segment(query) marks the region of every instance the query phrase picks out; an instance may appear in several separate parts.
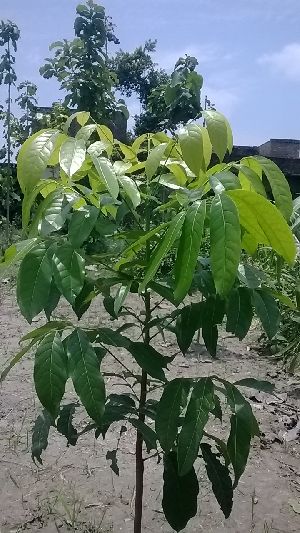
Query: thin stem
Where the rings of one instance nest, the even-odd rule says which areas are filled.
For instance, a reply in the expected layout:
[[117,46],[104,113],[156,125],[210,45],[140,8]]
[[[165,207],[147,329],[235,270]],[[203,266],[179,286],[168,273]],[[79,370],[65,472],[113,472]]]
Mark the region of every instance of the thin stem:
[[[141,432],[137,430],[135,457],[136,455],[136,482],[135,505],[134,528],[134,533],[142,533],[143,500],[144,478],[143,440],[143,436]],[[144,342],[146,345],[150,345],[150,329],[149,324],[151,320],[151,299],[150,292],[146,289],[144,297],[145,311],[144,334]],[[147,395],[147,374],[143,369],[142,373],[140,393],[139,412],[139,420],[144,423],[145,419],[145,407]],[[151,207],[148,200],[147,204],[145,229],[147,233],[150,230],[151,216]],[[146,243],[146,264],[149,263],[151,251],[149,242]],[[148,134],[148,155],[150,151],[150,137]],[[147,186],[148,198],[149,196],[149,183],[147,179]]]
[[7,172],[6,195],[6,243],[8,247],[10,240],[10,197],[11,175],[11,67],[10,44],[10,39],[8,39],[8,49],[7,47],[9,61],[8,74],[9,74],[8,93],[7,119]]

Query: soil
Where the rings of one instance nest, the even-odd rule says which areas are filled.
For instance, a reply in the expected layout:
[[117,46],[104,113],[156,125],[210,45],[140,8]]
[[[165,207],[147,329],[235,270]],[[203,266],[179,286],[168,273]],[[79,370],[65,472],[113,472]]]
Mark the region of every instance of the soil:
[[[133,531],[134,475],[134,431],[130,429],[122,436],[118,458],[120,477],[114,474],[105,458],[107,451],[115,449],[121,426],[117,424],[108,432],[105,440],[95,438],[91,432],[81,437],[76,447],[67,447],[65,439],[54,431],[50,432],[48,449],[43,454],[43,466],[35,465],[31,458],[31,431],[33,422],[40,411],[40,406],[34,392],[32,376],[32,356],[27,356],[13,369],[1,386],[0,395],[0,533],[42,530],[46,533],[70,531],[128,533]],[[221,336],[217,359],[212,361],[201,345],[196,343],[186,358],[179,355],[171,365],[171,376],[199,376],[217,374],[232,381],[251,376],[276,382],[276,398],[250,389],[245,392],[260,423],[261,438],[254,440],[247,468],[235,492],[233,510],[229,519],[225,520],[214,499],[201,464],[197,465],[200,489],[198,514],[185,529],[185,533],[224,533],[260,533],[275,532],[285,533],[300,532],[300,440],[295,429],[298,419],[300,396],[300,381],[294,376],[287,376],[267,358],[257,352],[258,329],[253,329],[242,343],[225,334]],[[0,282],[0,366],[18,350],[18,341],[30,328],[18,311],[13,288]],[[161,467],[153,457],[145,462],[145,491],[143,531],[148,533],[171,532],[163,517],[161,505],[162,492]],[[108,325],[109,321],[100,304],[94,304],[83,319],[90,324]],[[157,348],[166,355],[176,352],[171,336],[164,341],[157,337]],[[110,392],[120,392],[120,386],[112,380],[107,384]],[[123,362],[131,364],[129,356],[120,349],[118,355]],[[87,421],[82,411],[76,420],[81,427]],[[119,366],[109,360],[109,372],[117,370]],[[75,397],[68,381],[67,399]],[[32,325],[36,327],[43,324],[42,316]],[[67,305],[63,304],[59,312],[69,313]],[[137,303],[133,298],[131,304],[137,311]]]

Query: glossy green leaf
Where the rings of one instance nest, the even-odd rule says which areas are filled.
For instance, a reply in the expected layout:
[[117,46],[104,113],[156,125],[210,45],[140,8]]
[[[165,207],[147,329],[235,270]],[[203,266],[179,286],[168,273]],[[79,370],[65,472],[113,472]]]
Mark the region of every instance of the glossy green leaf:
[[30,324],[33,318],[39,314],[44,308],[47,303],[50,291],[52,276],[52,267],[51,258],[53,254],[53,246],[49,247],[49,243],[41,242],[34,247],[23,259],[19,270],[17,284],[17,299],[21,312]]
[[206,205],[205,201],[195,201],[187,210],[182,231],[175,264],[175,288],[174,295],[175,299],[178,303],[182,301],[188,292],[192,283],[202,240],[203,234],[204,224],[206,213]]
[[76,112],[69,117],[68,118],[65,123],[63,129],[65,133],[68,133],[71,123],[75,120],[77,121],[79,125],[83,127],[88,121],[90,117],[90,112],[80,111]]
[[82,330],[76,329],[67,339],[66,343],[69,362],[69,370],[74,386],[75,390],[79,397],[88,414],[97,424],[101,425],[103,415],[105,406],[105,388],[104,381],[99,368],[99,364],[97,356],[86,335]]
[[176,336],[178,345],[182,353],[186,354],[192,342],[193,338],[195,334],[202,326],[203,315],[204,305],[202,301],[198,303],[193,303],[185,307],[181,310],[176,322]]
[[277,208],[270,202],[257,193],[251,191],[237,190],[227,192],[236,205],[239,213],[240,223],[245,229],[258,243],[265,244],[270,246],[289,263],[292,264],[295,258],[296,252],[295,242],[292,232],[287,223]]
[[141,202],[141,198],[139,190],[135,182],[132,178],[123,175],[118,177],[119,182],[124,191],[132,203],[134,208],[136,208]]
[[150,179],[154,176],[156,172],[159,167],[167,146],[167,143],[162,143],[152,149],[150,153],[147,158],[145,166],[145,172],[148,179]]
[[80,128],[76,135],[76,139],[81,139],[85,141],[86,142],[90,139],[91,135],[95,132],[97,128],[96,124],[89,124],[91,125],[86,125]]
[[251,299],[251,292],[247,288],[240,287],[231,291],[227,305],[227,316],[226,331],[232,333],[241,340],[246,336],[250,328],[253,316],[253,311]]
[[68,445],[75,446],[77,442],[78,438],[78,433],[76,429],[73,425],[73,419],[75,412],[76,404],[72,403],[63,406],[60,411],[56,426],[59,433],[66,437]]
[[173,447],[177,434],[181,409],[183,392],[186,388],[187,382],[184,378],[176,378],[166,385],[160,400],[158,404],[155,422],[155,429],[161,446],[165,453],[170,452]]
[[35,421],[33,428],[32,437],[32,444],[31,455],[33,461],[37,460],[41,465],[43,464],[41,456],[42,452],[47,449],[48,443],[48,439],[50,428],[53,423],[53,419],[47,411],[43,410],[43,412],[39,415]]
[[157,448],[157,436],[154,430],[142,421],[138,419],[136,419],[130,418],[129,420],[134,427],[142,434],[144,442],[145,442],[148,454],[152,450],[156,450]]
[[95,167],[100,179],[105,185],[107,190],[114,199],[118,198],[119,191],[119,187],[118,180],[109,160],[103,158],[91,156]]
[[74,248],[80,248],[85,241],[87,240],[95,225],[99,214],[99,210],[94,206],[87,205],[81,209],[73,212],[69,225],[68,231],[69,239]]
[[117,332],[109,328],[97,328],[96,330],[92,330],[89,334],[91,339],[95,342],[99,342],[111,346],[118,347],[127,348],[131,345],[131,341],[126,337]]
[[50,333],[64,330],[72,326],[72,323],[64,320],[53,320],[55,321],[50,321],[43,325],[31,331],[25,335],[20,339],[20,342],[24,342],[27,340],[36,339],[37,342],[43,337]]
[[74,303],[72,307],[79,321],[85,313],[89,308],[93,299],[96,296],[95,291],[95,285],[93,281],[87,278],[86,277],[83,287],[81,291],[76,298]]
[[122,284],[119,288],[118,291],[114,300],[114,312],[117,317],[124,303],[129,292],[131,286],[131,282],[130,282]]
[[182,156],[184,161],[192,172],[197,176],[199,175],[201,169],[204,169],[205,165],[203,145],[203,134],[200,126],[193,124],[185,127],[180,130],[178,135],[180,147],[182,152]]
[[225,190],[231,190],[240,189],[241,185],[238,177],[232,172],[228,170],[223,170],[212,175],[209,180],[212,187],[216,195],[217,194],[221,194]]
[[251,406],[235,385],[230,383],[225,380],[218,378],[225,385],[226,396],[231,409],[234,414],[243,421],[251,435],[252,436],[259,436],[260,433],[257,421],[253,414]]
[[221,163],[222,162],[226,153],[227,149],[230,151],[232,147],[232,137],[228,128],[229,127],[228,122],[224,116],[220,113],[213,110],[205,111],[204,110],[203,115],[205,119],[208,132],[214,153],[216,153]]
[[236,415],[231,415],[231,428],[229,437],[227,443],[227,447],[229,456],[234,470],[235,478],[234,487],[236,487],[239,480],[245,469],[249,455],[251,438],[251,434],[249,429],[249,425],[245,423],[243,419]]
[[52,314],[56,308],[59,302],[61,295],[60,291],[57,288],[53,279],[52,280],[50,290],[47,302],[44,306],[44,311],[47,318],[49,321],[51,318]]
[[[66,221],[68,214],[70,210],[70,205],[65,203],[65,199],[64,194],[58,190],[54,191],[47,196],[45,200],[43,212],[41,215],[38,229],[40,234],[44,236],[47,236],[56,231],[60,230],[64,225]],[[33,233],[33,225],[30,229],[30,233]],[[40,206],[44,204],[41,202]]]
[[71,305],[74,304],[76,298],[83,288],[85,275],[85,262],[83,257],[69,244],[64,244],[59,247],[53,257],[53,273],[56,285],[62,294]]
[[288,182],[283,173],[277,165],[271,160],[260,156],[255,157],[255,159],[260,165],[270,184],[275,203],[278,208],[286,219],[289,220],[291,216],[293,209],[293,205],[291,191]]
[[155,249],[154,253],[152,254],[150,262],[146,270],[144,279],[140,286],[140,293],[144,290],[149,282],[153,279],[160,265],[172,247],[174,243],[179,236],[185,217],[185,213],[181,212],[176,215],[167,230],[165,234]]
[[82,166],[85,160],[86,153],[85,140],[81,139],[70,138],[62,144],[59,157],[61,167],[68,177],[72,177]]
[[30,238],[32,239],[27,239],[16,243],[11,245],[10,247],[5,250],[4,256],[0,258],[0,276],[11,266],[19,261],[24,258],[26,254],[30,252],[35,246],[37,242],[37,238]]
[[212,489],[215,496],[225,517],[228,518],[231,512],[233,503],[233,490],[230,475],[228,468],[221,463],[217,455],[213,453],[209,444],[203,443],[201,447],[202,456],[204,461],[208,477],[212,485]]
[[[31,191],[25,194],[22,204],[22,225],[23,229],[26,229],[29,223],[30,219],[31,210],[34,203],[37,197],[45,187],[45,179],[39,181]],[[54,188],[58,187],[58,182],[54,180],[47,180],[47,185],[51,184]]]
[[267,197],[266,193],[261,177],[250,167],[246,165],[241,164],[239,165],[234,165],[239,171],[239,178],[242,185],[242,188],[248,190],[252,190],[265,197]]
[[211,378],[200,378],[194,386],[187,408],[186,413],[178,439],[178,471],[181,476],[187,474],[191,469],[197,457],[201,440],[203,435],[203,431],[209,417],[209,413],[214,405],[214,387]]
[[202,336],[206,347],[211,356],[216,357],[218,335],[218,330],[217,325],[222,324],[225,312],[225,301],[221,299],[218,295],[214,296],[208,296],[206,300],[202,302],[203,306],[202,311]]
[[215,197],[211,205],[210,218],[211,267],[217,292],[221,295],[226,295],[232,287],[235,280],[240,259],[241,249],[241,234],[238,211],[233,201],[224,193]]
[[47,334],[40,342],[35,355],[34,374],[34,379],[36,392],[39,399],[44,408],[55,418],[58,413],[60,403],[65,391],[65,387],[68,376],[67,367],[67,359],[59,331],[54,331]]
[[259,318],[266,333],[270,339],[274,337],[278,331],[280,322],[280,312],[276,301],[272,295],[267,292],[263,290],[254,290],[252,294],[252,298],[253,304],[255,308],[256,313]]
[[43,176],[52,153],[54,151],[56,142],[61,133],[56,130],[50,129],[40,131],[28,138],[22,146],[19,152],[17,160],[17,175],[20,186],[23,193],[30,193]]
[[165,381],[164,367],[166,368],[171,359],[165,357],[158,352],[151,346],[146,345],[142,342],[132,342],[127,348],[136,361],[138,365],[152,377],[161,381]]
[[189,520],[197,514],[197,501],[199,490],[199,486],[196,474],[193,467],[184,475],[179,474],[177,462],[176,452],[172,452],[164,457],[164,469],[163,480],[164,480],[162,505],[166,519],[172,528],[177,532],[182,531],[186,526]]

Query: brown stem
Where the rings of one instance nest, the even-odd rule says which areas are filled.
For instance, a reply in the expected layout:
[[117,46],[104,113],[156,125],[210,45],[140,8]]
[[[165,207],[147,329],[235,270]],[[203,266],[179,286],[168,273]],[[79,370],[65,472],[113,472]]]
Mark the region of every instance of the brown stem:
[[[143,436],[141,432],[137,430],[136,445],[136,482],[135,505],[134,528],[134,533],[142,533],[143,502],[144,476],[143,443]],[[149,290],[146,289],[144,297],[145,309],[144,336],[144,342],[146,345],[150,345],[150,329],[149,325],[151,320],[151,298]],[[139,419],[143,424],[145,420],[145,407],[147,395],[147,373],[143,370],[142,372],[141,383],[139,407]],[[146,212],[146,218],[145,229],[147,233],[150,229],[151,213],[148,201]],[[146,245],[146,262],[149,263],[151,253],[149,240]],[[150,152],[150,138],[148,135],[148,156]],[[148,196],[150,193],[149,184],[147,181],[147,188]]]

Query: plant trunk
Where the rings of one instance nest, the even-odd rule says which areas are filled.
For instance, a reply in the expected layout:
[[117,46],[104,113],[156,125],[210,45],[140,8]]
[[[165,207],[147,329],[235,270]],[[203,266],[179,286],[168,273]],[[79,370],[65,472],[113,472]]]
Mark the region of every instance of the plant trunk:
[[[134,529],[134,533],[142,533],[143,502],[144,476],[143,442],[143,436],[140,431],[137,431],[136,444],[136,481],[135,504]],[[149,325],[151,318],[151,298],[149,290],[146,289],[144,298],[145,308],[144,337],[144,343],[150,346],[150,330]],[[144,423],[145,419],[145,407],[147,395],[147,373],[142,371],[140,392],[139,409],[139,420]],[[148,204],[146,211],[146,220],[145,229],[147,233],[150,229],[151,212]],[[149,240],[146,245],[146,260],[148,265],[151,254]],[[148,156],[150,152],[150,139],[148,135]],[[149,183],[148,186],[148,195],[149,193]]]
[[[134,533],[141,533],[142,529],[143,501],[144,475],[143,445],[143,437],[141,433],[137,430],[136,445],[136,479],[135,506],[134,529]],[[143,423],[145,419],[144,411],[143,413],[146,400],[147,388],[147,374],[143,371],[142,375],[139,408],[140,409],[139,418]]]
[[[8,89],[8,95],[7,118],[7,172],[6,195],[6,241],[7,247],[10,243],[10,197],[11,175],[11,81],[9,77]],[[11,75],[10,67],[11,63],[10,54],[10,43],[8,40],[9,69],[9,76]]]

